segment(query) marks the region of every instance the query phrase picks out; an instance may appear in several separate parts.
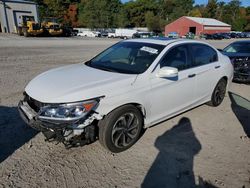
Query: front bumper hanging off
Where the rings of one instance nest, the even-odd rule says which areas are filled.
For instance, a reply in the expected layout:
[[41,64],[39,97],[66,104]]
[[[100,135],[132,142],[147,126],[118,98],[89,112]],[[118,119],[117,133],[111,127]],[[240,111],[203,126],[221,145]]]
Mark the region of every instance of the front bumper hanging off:
[[58,122],[54,121],[48,121],[39,119],[38,113],[33,110],[29,105],[28,103],[24,101],[20,101],[18,105],[19,112],[22,118],[27,124],[33,128],[38,130],[41,131],[53,129],[56,130],[64,129],[69,126],[70,126],[72,122],[66,122],[62,121]]
[[48,122],[42,121],[38,118],[38,113],[33,110],[29,105],[28,103],[24,101],[20,101],[18,105],[18,108],[20,115],[25,122],[27,124],[31,127],[37,130],[42,132],[46,138],[46,141],[53,141],[64,142],[65,140],[63,134],[64,131],[67,126],[66,124],[57,124],[52,122]]
[[79,124],[77,125],[73,122],[59,121],[61,122],[44,120],[39,119],[39,116],[37,112],[33,109],[31,107],[28,103],[28,102],[24,100],[25,101],[20,101],[18,105],[18,108],[20,115],[25,122],[27,124],[31,127],[37,130],[42,132],[46,138],[46,141],[55,141],[64,143],[66,146],[77,145],[83,145],[87,143],[93,142],[96,138],[96,134],[97,130],[96,126],[88,126],[95,120],[95,116],[90,116],[85,119],[78,122]]
[[29,106],[27,102],[21,101],[20,101],[18,105],[18,107],[19,113],[21,117],[24,121],[24,122],[33,128],[37,130],[42,131],[44,128],[41,123],[37,119],[37,113]]

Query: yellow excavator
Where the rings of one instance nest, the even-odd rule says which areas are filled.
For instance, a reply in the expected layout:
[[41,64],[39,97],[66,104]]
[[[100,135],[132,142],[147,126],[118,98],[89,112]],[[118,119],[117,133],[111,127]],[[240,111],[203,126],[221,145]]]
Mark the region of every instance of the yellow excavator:
[[23,15],[22,18],[22,22],[20,27],[19,25],[17,31],[20,36],[23,35],[26,37],[31,36],[37,36],[43,33],[43,29],[42,29],[40,24],[36,22],[35,21],[34,16],[29,16]]
[[47,34],[51,36],[59,36],[63,34],[63,30],[60,25],[56,22],[54,18],[45,18],[41,25],[42,25],[42,26],[44,29],[46,33]]

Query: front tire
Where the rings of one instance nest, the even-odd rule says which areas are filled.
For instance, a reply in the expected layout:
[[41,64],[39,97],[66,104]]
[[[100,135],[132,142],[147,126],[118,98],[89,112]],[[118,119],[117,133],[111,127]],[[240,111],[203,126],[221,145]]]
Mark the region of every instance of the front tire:
[[214,90],[212,95],[211,100],[208,104],[208,105],[216,107],[220,105],[222,102],[225,96],[226,91],[227,81],[225,79],[221,79],[217,84]]
[[131,105],[125,105],[113,111],[109,114],[102,120],[99,123],[99,142],[107,149],[114,153],[118,153],[126,150],[132,146],[134,144],[135,144],[140,137],[142,132],[143,126],[143,118],[141,113],[135,106]]

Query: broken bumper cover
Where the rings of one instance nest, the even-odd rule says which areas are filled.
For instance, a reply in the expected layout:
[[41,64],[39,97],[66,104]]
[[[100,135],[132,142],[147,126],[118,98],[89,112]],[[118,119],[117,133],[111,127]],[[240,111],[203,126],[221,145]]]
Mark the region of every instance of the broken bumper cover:
[[250,82],[250,70],[248,71],[241,71],[243,70],[239,71],[238,70],[234,71],[234,76],[233,80],[235,81],[242,82]]
[[67,126],[72,125],[72,122],[65,122],[59,121],[61,122],[52,121],[48,121],[39,119],[37,112],[36,112],[30,107],[28,103],[24,101],[20,101],[18,105],[18,108],[20,115],[25,122],[27,124],[31,127],[35,129],[40,131],[57,130],[61,130],[66,128]]
[[60,121],[60,122],[48,120],[40,119],[38,113],[33,110],[29,105],[28,103],[24,101],[20,101],[18,105],[18,108],[20,115],[25,122],[31,127],[37,130],[42,132],[46,138],[46,141],[51,141],[62,142],[65,146],[70,147],[74,145],[84,145],[84,144],[93,142],[96,138],[96,127],[94,126],[90,126],[94,120],[95,120],[102,117],[101,116],[99,117],[95,114],[90,115],[80,120],[76,121]]
[[234,68],[234,76],[233,81],[240,82],[250,82],[250,57],[245,57],[247,58],[236,58],[230,60],[232,61]]
[[34,110],[30,108],[30,107],[26,102],[20,101],[18,104],[18,110],[21,117],[27,125],[28,125],[37,130],[41,131],[42,128],[40,122],[39,122],[36,120],[37,114]]
[[31,127],[37,130],[42,132],[46,139],[46,141],[55,141],[64,143],[66,145],[70,145],[66,142],[65,131],[71,129],[67,127],[72,127],[72,123],[67,121],[68,122],[64,122],[62,121],[58,122],[54,121],[55,122],[43,120],[39,119],[38,113],[33,110],[29,105],[28,103],[24,101],[20,101],[18,105],[18,108],[20,115],[25,122]]

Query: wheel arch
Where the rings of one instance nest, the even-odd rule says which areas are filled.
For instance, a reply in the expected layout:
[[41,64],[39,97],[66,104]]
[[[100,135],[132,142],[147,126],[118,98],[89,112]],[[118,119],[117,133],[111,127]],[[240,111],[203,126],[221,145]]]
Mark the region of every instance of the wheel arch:
[[[214,103],[214,99],[213,98],[215,90],[218,85],[221,81],[225,81],[226,82],[225,85],[226,83],[226,88],[225,93],[227,93],[228,89],[228,84],[229,86],[228,82],[229,84],[228,79],[228,77],[226,76],[222,76],[217,82],[215,86],[214,87],[213,92],[211,94],[210,100],[205,104],[208,104],[210,106],[217,106],[220,105],[221,102],[217,105]],[[224,98],[225,97],[223,97],[222,102]]]
[[223,76],[219,81],[223,79],[227,82],[225,83],[228,83],[228,77],[227,76]]
[[144,106],[142,104],[134,102],[131,102],[127,103],[120,105],[109,111],[108,112],[107,114],[103,115],[103,120],[105,117],[106,116],[116,110],[122,107],[129,105],[131,105],[138,109],[141,114],[143,118],[143,121],[145,121],[146,115],[146,110]]
[[[123,105],[118,106],[107,113],[101,120],[97,122],[99,139],[100,144],[110,151],[114,153],[118,153],[123,151],[129,148],[136,143],[139,139],[144,133],[145,132],[144,125],[144,119],[143,115],[138,119],[140,119],[140,123],[138,125],[139,130],[136,131],[136,137],[133,138],[132,142],[131,142],[127,145],[123,146],[123,148],[118,147],[112,139],[112,131],[115,124],[117,120],[116,118],[118,117],[125,112],[126,112],[126,106],[131,109],[132,108],[138,109],[136,110],[136,114],[140,113],[143,114],[142,107],[139,103],[135,103],[131,102],[132,103],[121,104]],[[116,113],[117,114],[112,114],[112,112]],[[117,112],[114,111],[118,110],[117,111]],[[120,112],[118,111],[121,110]]]
[[223,76],[217,83],[219,83],[220,80],[222,80],[226,81],[226,94],[228,92],[229,86],[229,82],[230,84],[229,80],[227,76]]

